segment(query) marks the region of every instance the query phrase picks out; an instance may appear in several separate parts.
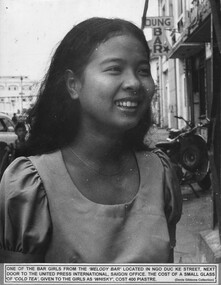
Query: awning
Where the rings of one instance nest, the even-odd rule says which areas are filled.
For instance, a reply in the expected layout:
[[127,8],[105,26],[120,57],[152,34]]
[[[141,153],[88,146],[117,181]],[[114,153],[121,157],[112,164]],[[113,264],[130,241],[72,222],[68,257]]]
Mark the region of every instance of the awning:
[[204,47],[206,42],[210,42],[211,40],[211,19],[210,15],[192,31],[191,29],[191,24],[189,27],[189,34],[187,34],[183,37],[181,41],[175,44],[172,49],[169,55],[169,58],[187,58],[192,56],[201,51]]
[[185,42],[191,42],[189,43],[195,42],[193,43],[198,42],[200,43],[205,42],[210,42],[211,40],[211,19],[210,14],[204,21],[199,23],[197,27],[193,30],[191,30],[191,24],[190,27],[190,32]]
[[203,43],[182,43],[184,42],[180,43],[175,47],[172,49],[169,55],[169,58],[179,58],[181,59],[188,58],[199,52],[204,48],[205,44]]

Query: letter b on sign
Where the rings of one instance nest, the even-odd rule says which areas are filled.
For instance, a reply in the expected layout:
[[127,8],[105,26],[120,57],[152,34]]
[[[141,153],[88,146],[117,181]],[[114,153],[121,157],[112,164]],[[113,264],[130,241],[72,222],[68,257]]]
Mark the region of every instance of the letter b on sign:
[[161,36],[162,34],[162,29],[159,27],[155,28],[153,28],[153,36]]

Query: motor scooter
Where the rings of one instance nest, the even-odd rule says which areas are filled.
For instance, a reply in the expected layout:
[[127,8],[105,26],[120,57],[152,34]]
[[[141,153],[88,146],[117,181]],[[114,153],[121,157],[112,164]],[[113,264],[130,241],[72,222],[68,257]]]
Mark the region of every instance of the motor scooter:
[[180,116],[174,116],[177,118],[184,121],[187,126],[180,130],[173,130],[173,129],[169,132],[169,136],[166,141],[156,143],[156,147],[160,148],[163,151],[168,155],[176,171],[179,180],[181,185],[189,185],[197,197],[199,196],[191,184],[196,183],[201,187],[202,190],[207,190],[211,187],[210,170],[209,159],[207,146],[207,142],[199,132],[200,129],[209,127],[209,119],[204,116],[202,116],[198,119],[202,120],[196,125],[194,125]]

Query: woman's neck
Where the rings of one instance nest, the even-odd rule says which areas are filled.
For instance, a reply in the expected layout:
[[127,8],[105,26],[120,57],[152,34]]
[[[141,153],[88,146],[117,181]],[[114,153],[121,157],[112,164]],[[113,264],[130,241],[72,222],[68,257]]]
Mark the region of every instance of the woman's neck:
[[123,155],[128,151],[125,146],[123,142],[123,136],[115,135],[116,136],[106,134],[87,132],[83,132],[85,133],[79,133],[72,144],[70,146],[77,154],[82,155],[85,157],[90,160],[96,161],[103,162],[107,163],[107,160],[115,160],[117,159]]

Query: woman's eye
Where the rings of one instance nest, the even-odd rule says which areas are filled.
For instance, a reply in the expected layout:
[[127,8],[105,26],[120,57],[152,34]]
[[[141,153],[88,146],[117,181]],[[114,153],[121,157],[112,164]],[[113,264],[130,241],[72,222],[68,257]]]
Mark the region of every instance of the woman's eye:
[[138,71],[138,73],[142,76],[149,76],[150,74],[150,69],[148,68],[140,68]]
[[109,67],[105,70],[108,72],[112,74],[117,74],[121,72],[121,67],[119,66],[111,66],[113,67]]

